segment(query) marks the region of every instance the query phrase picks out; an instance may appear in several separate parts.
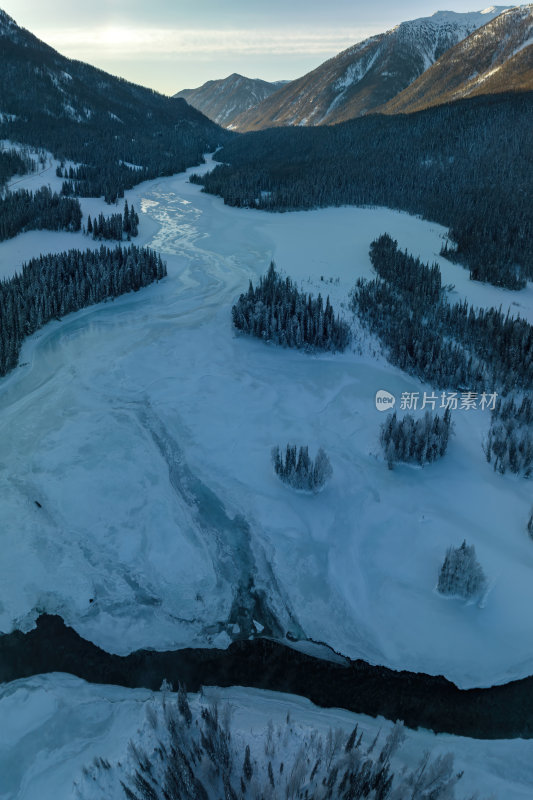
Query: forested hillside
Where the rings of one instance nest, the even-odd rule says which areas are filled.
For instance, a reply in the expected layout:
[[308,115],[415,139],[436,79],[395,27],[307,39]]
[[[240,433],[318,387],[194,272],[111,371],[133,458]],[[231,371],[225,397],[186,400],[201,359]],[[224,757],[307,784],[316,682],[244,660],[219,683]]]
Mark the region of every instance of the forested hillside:
[[8,15],[0,10],[0,89],[3,138],[50,150],[57,158],[67,158],[87,166],[83,193],[113,201],[127,189],[145,179],[175,173],[202,161],[202,156],[232,136],[180,99],[169,98],[154,91],[128,82],[87,64],[66,58],[14,22]]
[[373,115],[334,126],[310,128],[277,128],[244,135],[226,144],[216,157],[223,163],[208,175],[196,179],[209,192],[221,195],[227,204],[281,211],[342,204],[381,205],[416,213],[449,227],[457,258],[471,269],[472,277],[512,288],[523,288],[526,278],[533,278],[533,217],[528,199],[533,196],[533,152],[530,145],[533,126],[533,93],[469,99],[410,115],[387,116]]

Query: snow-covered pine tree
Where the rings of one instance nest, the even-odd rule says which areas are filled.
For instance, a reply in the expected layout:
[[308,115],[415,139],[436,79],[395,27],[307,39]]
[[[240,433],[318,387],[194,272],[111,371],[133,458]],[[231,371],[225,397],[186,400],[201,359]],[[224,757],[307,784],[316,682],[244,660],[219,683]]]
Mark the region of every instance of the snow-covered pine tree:
[[123,232],[129,240],[131,233],[130,214],[127,200],[126,199],[124,204],[123,221]]
[[327,298],[325,308],[320,293],[316,301],[312,296],[299,291],[289,277],[283,279],[276,271],[272,261],[268,271],[260,280],[259,285],[254,289],[251,281],[247,292],[242,294],[232,309],[232,319],[235,327],[243,332],[283,346],[309,350],[320,349],[334,351],[345,349],[350,339],[350,328],[339,316],[335,317],[329,298]]
[[313,467],[313,472],[312,483],[314,491],[318,491],[331,478],[333,471],[329,458],[323,449],[324,448],[319,448],[315,460]]
[[531,398],[525,394],[521,401],[513,396],[504,401],[499,398],[492,413],[491,424],[484,447],[485,456],[488,462],[493,464],[494,470],[503,474],[509,471],[530,478],[533,472],[533,404]]
[[139,217],[135,211],[133,204],[130,210],[130,231],[132,237],[136,237],[138,234]]
[[465,539],[459,548],[455,548],[451,545],[446,554],[439,576],[437,588],[438,592],[445,595],[457,596],[466,599],[470,599],[481,596],[486,589],[487,579],[476,557],[474,545],[468,546]]
[[402,723],[398,722],[383,735],[379,732],[369,744],[355,729],[349,736],[340,729],[323,734],[303,724],[293,725],[289,716],[275,728],[271,720],[265,729],[255,727],[253,736],[236,726],[225,712],[195,703],[192,709],[192,724],[186,725],[171,696],[165,696],[162,703],[153,702],[147,709],[148,725],[138,727],[125,755],[116,763],[101,757],[94,758],[91,765],[84,767],[77,794],[83,800],[96,797],[119,797],[121,788],[127,800],[208,800],[212,798],[262,800],[334,798],[338,800],[430,800],[454,800],[456,787],[463,773],[455,771],[451,753],[434,757],[425,753],[411,765],[403,764],[402,745],[406,737]]

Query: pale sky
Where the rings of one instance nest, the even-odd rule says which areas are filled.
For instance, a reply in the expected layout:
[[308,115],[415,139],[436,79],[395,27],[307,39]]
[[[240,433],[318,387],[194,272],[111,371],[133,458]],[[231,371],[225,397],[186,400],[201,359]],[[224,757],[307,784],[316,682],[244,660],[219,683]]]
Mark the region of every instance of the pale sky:
[[402,4],[395,0],[269,0],[83,0],[0,0],[0,7],[24,27],[66,56],[88,62],[111,73],[170,95],[184,88],[195,88],[210,79],[222,78],[234,72],[267,80],[295,79],[345,48],[371,35],[386,30],[403,21],[429,15],[442,8],[455,11],[473,11],[482,9],[467,0],[406,0]]

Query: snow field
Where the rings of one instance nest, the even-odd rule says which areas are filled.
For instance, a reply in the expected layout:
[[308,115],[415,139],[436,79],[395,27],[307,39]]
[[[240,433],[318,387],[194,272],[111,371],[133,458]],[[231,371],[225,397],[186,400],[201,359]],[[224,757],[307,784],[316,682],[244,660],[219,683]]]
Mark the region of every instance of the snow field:
[[[111,686],[88,684],[69,675],[57,673],[13,682],[0,688],[0,712],[4,722],[0,736],[0,799],[5,800],[66,800],[80,796],[90,800],[103,797],[102,786],[83,775],[83,769],[92,767],[94,758],[105,757],[114,768],[119,762],[129,770],[131,763],[126,746],[131,738],[139,743],[149,727],[146,715],[147,708],[161,700],[160,694]],[[229,704],[232,714],[232,728],[237,737],[250,745],[252,759],[264,757],[264,745],[268,723],[273,720],[275,741],[278,727],[284,730],[288,713],[292,732],[284,751],[288,763],[304,737],[315,731],[324,738],[329,728],[341,728],[347,735],[357,723],[368,747],[379,730],[383,741],[393,725],[385,719],[352,714],[338,709],[318,709],[305,699],[291,695],[235,687],[224,689],[206,687],[203,696],[189,695],[192,709],[215,700],[222,706]],[[478,740],[406,729],[406,738],[393,765],[399,770],[403,764],[413,768],[426,750],[436,756],[450,752],[454,754],[455,770],[465,772],[457,787],[457,797],[466,797],[479,790],[480,797],[494,797],[498,800],[529,800],[533,781],[533,742],[529,740]],[[113,778],[105,786],[106,800],[122,800],[122,791]],[[174,702],[173,697],[167,694],[167,702]]]

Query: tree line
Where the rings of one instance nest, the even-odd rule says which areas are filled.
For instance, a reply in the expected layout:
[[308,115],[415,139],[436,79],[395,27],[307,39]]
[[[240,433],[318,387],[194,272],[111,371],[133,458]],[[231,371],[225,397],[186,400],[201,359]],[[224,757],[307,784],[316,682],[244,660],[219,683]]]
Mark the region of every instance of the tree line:
[[109,205],[124,197],[125,192],[143,181],[184,171],[191,165],[203,163],[203,153],[212,151],[223,141],[232,136],[194,110],[186,107],[181,116],[166,114],[164,121],[142,118],[142,114],[134,113],[131,126],[109,118],[108,114],[95,115],[82,122],[35,113],[5,124],[6,135],[14,141],[49,150],[59,160],[72,160],[76,165],[63,183],[62,192],[64,196],[103,197]]
[[42,187],[34,192],[23,189],[6,193],[0,199],[0,241],[11,238],[22,232],[37,229],[79,231],[81,226],[82,212],[79,200],[63,197],[54,192],[48,187]]
[[234,326],[242,332],[284,346],[307,349],[317,349],[337,351],[345,349],[351,339],[348,324],[335,315],[328,297],[325,304],[320,293],[315,300],[312,295],[301,292],[288,276],[285,280],[276,271],[274,262],[271,262],[268,273],[260,278],[259,285],[255,288],[250,280],[248,292],[241,294],[237,302],[232,308],[232,318]]
[[109,298],[113,298],[130,291],[135,291],[166,276],[166,266],[159,255],[146,248],[139,248],[133,245],[126,248],[118,247],[110,249],[102,245],[98,251],[82,251],[74,249],[61,253],[37,257],[24,264],[20,273],[0,283],[0,375],[4,375],[16,365],[23,340],[51,320]]
[[0,150],[0,190],[2,190],[10,179],[16,175],[24,175],[36,171],[35,163],[31,157],[23,152],[10,148],[11,149]]

